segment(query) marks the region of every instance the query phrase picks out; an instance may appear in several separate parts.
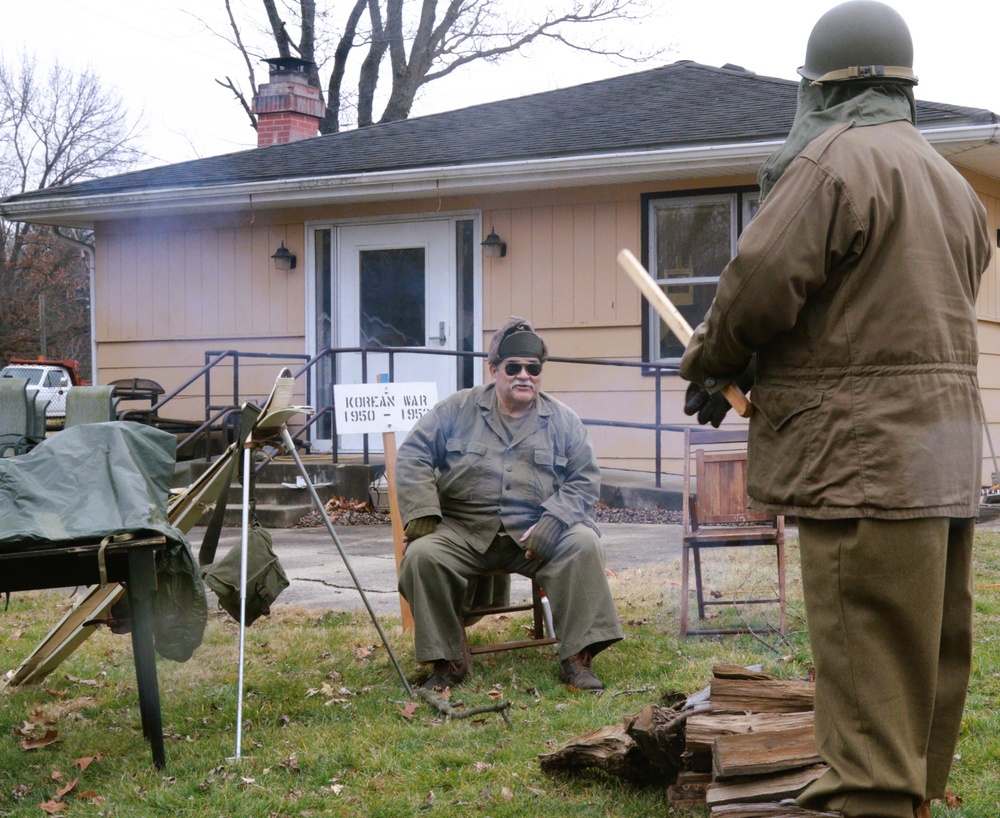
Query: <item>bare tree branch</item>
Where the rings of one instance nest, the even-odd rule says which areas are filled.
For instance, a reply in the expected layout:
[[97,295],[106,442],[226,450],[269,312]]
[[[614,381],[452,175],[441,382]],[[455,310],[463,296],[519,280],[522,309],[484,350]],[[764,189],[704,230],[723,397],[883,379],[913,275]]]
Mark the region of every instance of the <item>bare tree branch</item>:
[[[130,169],[141,156],[136,146],[139,134],[137,127],[117,93],[105,88],[90,69],[76,75],[56,64],[43,76],[32,58],[23,58],[16,73],[0,61],[0,195],[8,195],[90,179]],[[89,275],[78,247],[70,247],[48,228],[0,220],[0,311],[0,359],[13,356],[36,357],[39,351],[39,327],[44,325],[48,350],[55,357],[74,357],[89,365]],[[86,242],[85,234],[75,238]]]
[[356,0],[334,55],[334,65],[328,86],[327,101],[324,119],[320,129],[322,133],[334,133],[340,131],[340,117],[342,90],[349,55],[354,46],[357,33],[358,24],[369,2],[375,0]]
[[[334,6],[331,0],[260,0],[265,24],[257,27],[268,42],[262,47],[284,58],[295,54],[316,65],[310,72],[310,83],[327,92],[326,112],[320,127],[321,133],[334,133],[343,127],[350,96],[345,90],[350,76],[357,76],[357,123],[363,127],[375,121],[376,92],[383,69],[389,76],[389,89],[379,122],[408,118],[420,88],[477,61],[494,62],[544,40],[558,46],[623,61],[644,62],[662,53],[660,47],[642,52],[630,39],[621,44],[608,40],[605,31],[610,23],[639,20],[648,15],[654,0],[554,0],[527,11],[514,11],[502,0],[352,0],[335,36],[321,30],[320,21],[326,22]],[[229,0],[224,0],[235,39],[225,38],[241,52],[254,78],[249,56],[255,52],[241,38]],[[352,75],[351,57],[367,39],[368,47]],[[233,82],[219,83],[233,92],[246,111],[249,105]],[[320,80],[325,55],[333,53],[328,82]],[[301,32],[297,43],[291,31]]]
[[[234,37],[234,41],[246,64],[252,97],[257,94],[257,88],[254,71],[249,54],[243,44],[242,38],[238,24],[233,13],[230,0],[225,0],[225,6]],[[217,79],[217,83],[232,91],[235,97],[249,117],[252,126],[256,131],[257,125],[257,120],[250,103],[239,88],[235,84],[227,75],[225,84]]]

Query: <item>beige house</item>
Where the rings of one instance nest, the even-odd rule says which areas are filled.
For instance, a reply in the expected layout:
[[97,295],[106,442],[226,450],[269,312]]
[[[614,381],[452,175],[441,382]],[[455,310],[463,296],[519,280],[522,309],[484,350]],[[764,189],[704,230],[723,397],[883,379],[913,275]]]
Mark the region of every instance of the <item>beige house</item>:
[[[492,331],[510,314],[526,315],[544,335],[556,357],[610,359],[632,363],[631,368],[553,362],[546,370],[544,386],[587,419],[651,425],[657,418],[656,365],[661,371],[660,420],[666,424],[690,423],[681,410],[684,385],[670,370],[682,350],[614,261],[623,247],[639,256],[694,325],[713,297],[716,282],[757,202],[756,169],[787,135],[795,109],[797,83],[753,74],[736,66],[713,67],[687,62],[557,91],[321,137],[281,142],[315,132],[316,100],[304,87],[300,63],[275,60],[270,81],[256,98],[262,148],[15,196],[0,202],[6,219],[94,229],[93,307],[95,384],[127,377],[150,377],[172,392],[205,364],[208,350],[290,356],[240,360],[239,398],[264,396],[280,365],[298,370],[324,349],[396,347],[452,352],[483,350]],[[970,182],[988,208],[991,234],[1000,229],[1000,119],[990,111],[919,101],[918,124],[925,136]],[[1000,432],[1000,297],[995,259],[980,293],[981,373],[987,415]],[[393,354],[392,378],[437,382],[439,395],[483,380],[482,363],[447,355]],[[590,430],[604,467],[654,470],[658,437],[649,430],[595,425]],[[323,355],[302,379],[303,399],[319,407],[329,403],[332,382],[361,382],[361,355]],[[200,378],[170,403],[170,415],[204,418],[207,405],[232,403],[233,371],[228,362],[213,370],[208,401]],[[662,432],[663,471],[678,471],[680,435]],[[389,355],[370,353],[365,374],[370,382],[389,376]],[[330,448],[333,434],[328,416],[309,431],[314,449]],[[278,271],[273,258],[282,246],[296,257],[293,269]],[[489,256],[482,244],[491,237],[505,244],[503,255]],[[984,476],[994,471],[985,448]]]

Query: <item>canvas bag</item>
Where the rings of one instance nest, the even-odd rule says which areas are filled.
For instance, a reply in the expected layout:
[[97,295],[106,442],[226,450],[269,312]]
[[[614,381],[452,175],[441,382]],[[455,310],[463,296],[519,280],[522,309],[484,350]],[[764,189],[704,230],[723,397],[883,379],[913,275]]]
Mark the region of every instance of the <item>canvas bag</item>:
[[[258,522],[255,512],[255,474],[252,465],[248,474],[242,475],[241,481],[250,480],[250,509],[251,523],[247,535],[247,577],[244,625],[250,625],[261,616],[269,614],[271,605],[284,588],[288,587],[289,581],[273,549],[271,536]],[[220,606],[239,622],[241,610],[240,587],[242,552],[242,544],[232,549],[217,563],[213,563],[227,503],[228,491],[224,489],[216,505],[206,530],[199,554],[199,563],[203,566],[202,577],[209,588],[216,593]],[[246,442],[262,409],[251,404],[243,404],[238,441]],[[231,484],[241,465],[240,453],[235,451],[227,487]]]
[[[271,605],[284,588],[288,587],[289,581],[272,547],[271,534],[255,521],[247,534],[247,573],[245,625],[249,626],[261,616],[269,614]],[[219,605],[238,621],[240,620],[240,582],[242,551],[242,544],[230,550],[220,561],[203,570],[203,577],[207,585],[218,597]]]

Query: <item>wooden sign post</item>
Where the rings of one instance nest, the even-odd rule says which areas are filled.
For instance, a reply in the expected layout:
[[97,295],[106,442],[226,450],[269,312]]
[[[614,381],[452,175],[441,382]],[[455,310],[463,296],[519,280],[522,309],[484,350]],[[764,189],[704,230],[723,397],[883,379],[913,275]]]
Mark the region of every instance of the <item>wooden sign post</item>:
[[[382,433],[389,501],[389,506],[397,573],[404,554],[403,525],[399,512],[395,480],[396,448],[396,432],[407,432],[420,417],[437,403],[437,384],[431,383],[418,383],[343,384],[334,386],[334,404],[337,415],[337,434]],[[403,631],[413,631],[413,618],[406,600],[400,595],[400,606]]]

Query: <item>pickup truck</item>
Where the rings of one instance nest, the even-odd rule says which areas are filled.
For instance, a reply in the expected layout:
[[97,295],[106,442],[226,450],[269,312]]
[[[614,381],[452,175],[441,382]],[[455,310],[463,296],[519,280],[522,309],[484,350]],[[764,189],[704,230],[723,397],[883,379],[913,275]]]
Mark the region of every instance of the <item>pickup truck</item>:
[[79,375],[78,363],[74,360],[46,360],[18,359],[14,358],[0,370],[0,378],[28,378],[27,388],[29,395],[35,398],[49,401],[46,414],[48,419],[64,420],[65,414],[66,392],[74,386],[83,385]]

